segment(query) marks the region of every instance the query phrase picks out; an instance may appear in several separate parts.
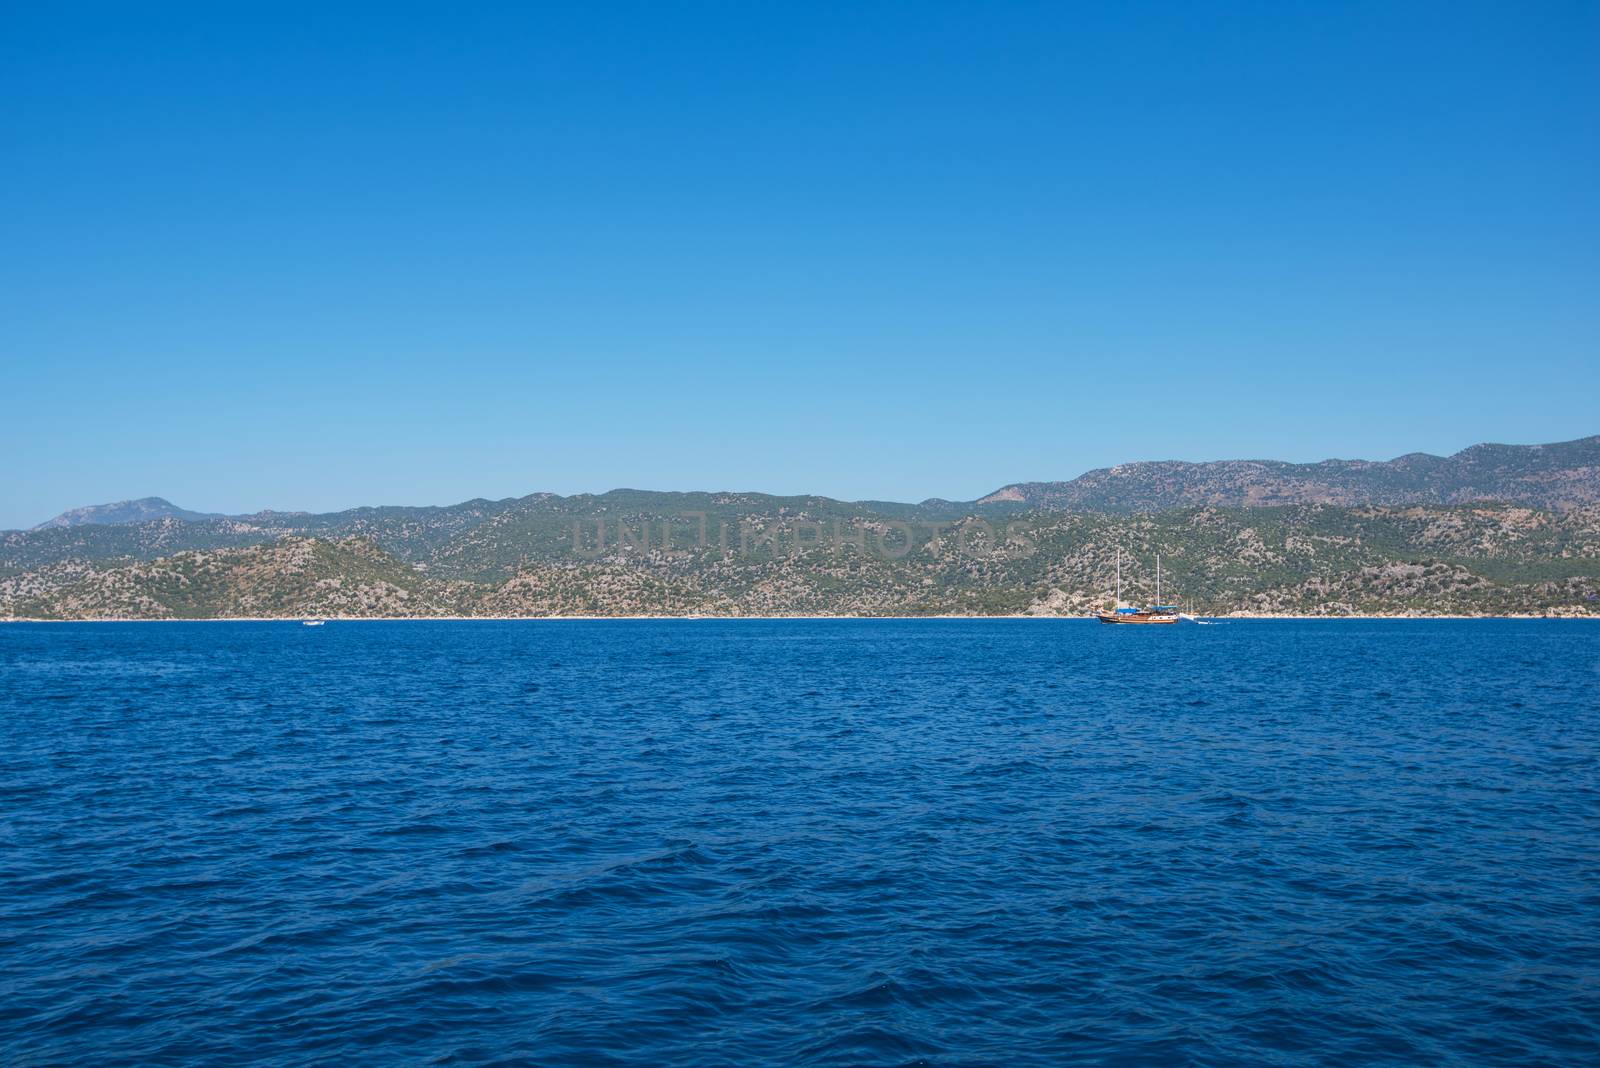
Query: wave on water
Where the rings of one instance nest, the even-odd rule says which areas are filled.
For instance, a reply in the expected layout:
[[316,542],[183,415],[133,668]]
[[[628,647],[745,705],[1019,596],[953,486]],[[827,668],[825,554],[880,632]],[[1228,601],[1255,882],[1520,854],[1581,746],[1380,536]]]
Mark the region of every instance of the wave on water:
[[1087,621],[810,621],[376,623],[308,630],[292,624],[13,626],[0,630],[0,1056],[4,1064],[475,1063],[706,1065],[1009,1064],[1580,1064],[1600,1050],[1600,914],[1593,822],[1600,810],[1600,632],[1586,622],[1258,621],[1128,634]]

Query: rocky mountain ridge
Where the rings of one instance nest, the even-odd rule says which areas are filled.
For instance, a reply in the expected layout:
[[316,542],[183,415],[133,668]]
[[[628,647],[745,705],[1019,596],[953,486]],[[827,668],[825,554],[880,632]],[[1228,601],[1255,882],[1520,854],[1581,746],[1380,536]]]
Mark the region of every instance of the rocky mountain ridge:
[[[1187,507],[1250,507],[1301,504],[1376,505],[1457,504],[1491,500],[1554,510],[1600,503],[1600,439],[1599,435],[1568,442],[1530,446],[1479,444],[1446,458],[1418,452],[1388,461],[1332,460],[1302,464],[1260,460],[1139,462],[1094,470],[1068,481],[1012,483],[976,501],[927,500],[919,503],[830,501],[833,506],[909,516],[940,516],[1027,510],[1141,512]],[[159,497],[72,509],[32,529],[41,530],[145,523],[159,519],[226,521],[239,527],[306,533],[406,521],[418,529],[467,524],[532,505],[553,504],[576,508],[648,491],[616,490],[606,494],[563,497],[545,492],[494,501],[479,498],[453,505],[363,507],[332,513],[266,511],[232,516],[187,511]],[[755,493],[661,493],[657,497],[806,501],[830,500],[809,496],[781,498]]]
[[977,501],[977,505],[1011,504],[1034,509],[1141,512],[1193,506],[1246,507],[1310,504],[1363,505],[1458,504],[1492,500],[1550,509],[1578,507],[1600,503],[1600,439],[1599,435],[1568,442],[1531,446],[1479,444],[1445,458],[1417,452],[1388,461],[1334,460],[1300,464],[1261,460],[1241,460],[1194,463],[1171,461],[1133,463],[1091,471],[1070,481],[1013,483]]

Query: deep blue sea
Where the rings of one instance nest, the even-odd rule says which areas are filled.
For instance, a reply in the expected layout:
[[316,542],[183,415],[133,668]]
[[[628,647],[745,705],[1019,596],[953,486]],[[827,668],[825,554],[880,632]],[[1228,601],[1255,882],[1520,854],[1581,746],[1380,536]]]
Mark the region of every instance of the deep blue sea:
[[1548,621],[1257,621],[1118,629],[1087,622],[939,620],[80,624],[0,625],[0,1064],[17,1065],[433,1064],[646,1065],[1577,1065],[1600,1061],[1600,623]]

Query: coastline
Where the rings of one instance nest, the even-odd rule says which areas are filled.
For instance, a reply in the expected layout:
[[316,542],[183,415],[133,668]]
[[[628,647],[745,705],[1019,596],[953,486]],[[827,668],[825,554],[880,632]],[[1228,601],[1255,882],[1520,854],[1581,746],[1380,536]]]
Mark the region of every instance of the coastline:
[[[639,615],[479,616],[341,616],[327,615],[189,617],[100,617],[71,619],[26,617],[0,617],[0,624],[17,623],[210,623],[233,622],[266,623],[301,623],[310,619],[343,623],[380,622],[604,622],[675,621],[696,622],[779,621],[870,621],[967,620],[1094,621],[1096,616],[1011,614],[1007,615],[951,614],[910,615],[675,615],[643,614]],[[1600,620],[1600,613],[1577,615],[1537,614],[1359,614],[1335,615],[1239,613],[1226,615],[1196,616],[1191,621],[1224,622],[1239,620],[1322,621],[1429,620]]]

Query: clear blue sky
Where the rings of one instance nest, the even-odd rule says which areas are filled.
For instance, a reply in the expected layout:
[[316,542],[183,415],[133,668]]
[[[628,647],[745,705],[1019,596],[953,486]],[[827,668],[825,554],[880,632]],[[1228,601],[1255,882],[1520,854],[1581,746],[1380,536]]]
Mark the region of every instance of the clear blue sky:
[[31,525],[67,507],[153,493],[201,510],[314,509],[617,488],[733,488],[865,498],[975,497],[1011,480],[1060,478],[1131,459],[1388,457],[1413,450],[1450,452],[1480,440],[1538,442],[1600,433],[1600,3],[1153,4],[918,3],[894,4],[7,4],[0,22],[0,381],[5,389],[0,526]]

